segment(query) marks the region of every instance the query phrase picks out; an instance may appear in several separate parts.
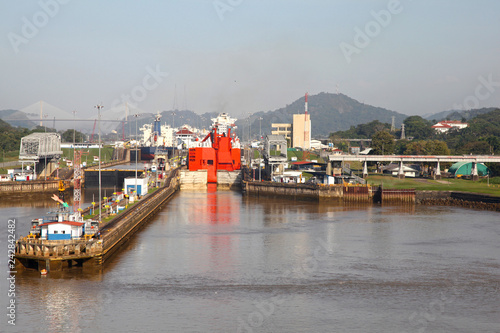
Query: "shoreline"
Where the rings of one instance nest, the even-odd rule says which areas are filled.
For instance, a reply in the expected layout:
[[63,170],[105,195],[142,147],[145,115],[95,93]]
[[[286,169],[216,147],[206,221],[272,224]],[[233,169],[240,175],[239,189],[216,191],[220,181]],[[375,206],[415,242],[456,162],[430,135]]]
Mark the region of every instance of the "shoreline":
[[427,190],[425,191],[416,191],[417,196],[415,202],[416,205],[432,205],[449,206],[473,209],[496,211],[500,211],[500,197],[494,196],[488,194],[456,191],[433,191]]

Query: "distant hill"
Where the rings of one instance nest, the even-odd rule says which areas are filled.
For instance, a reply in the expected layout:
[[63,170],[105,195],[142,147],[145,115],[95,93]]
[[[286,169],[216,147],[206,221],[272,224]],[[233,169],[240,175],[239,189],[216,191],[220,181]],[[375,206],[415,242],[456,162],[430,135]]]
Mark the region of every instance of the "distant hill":
[[498,108],[490,107],[491,108],[486,108],[467,110],[450,110],[424,116],[423,118],[431,121],[436,120],[436,121],[447,120],[460,120],[464,119],[467,121],[479,115],[485,114],[495,110]]
[[[343,94],[322,93],[309,96],[308,103],[309,114],[311,115],[312,136],[315,138],[320,137],[328,137],[330,133],[342,130],[346,130],[353,126],[377,120],[383,123],[392,124],[392,116],[395,116],[395,126],[399,128],[407,115],[381,108],[361,103]],[[258,138],[259,130],[263,134],[270,134],[272,129],[272,123],[292,123],[294,114],[304,114],[304,96],[284,107],[273,111],[254,113],[250,116],[236,121],[237,128],[236,132],[243,141],[247,139],[250,131],[252,138]],[[162,111],[162,124],[172,125],[172,120],[176,128],[184,124],[196,127],[209,128],[211,124],[211,118],[217,117],[218,113],[214,112],[199,115],[189,110]],[[155,114],[151,113],[142,113],[138,120],[138,129],[144,124],[153,122]],[[136,128],[132,119],[130,132],[134,134]],[[117,125],[115,130],[121,133],[121,125]],[[129,130],[125,128],[126,136]],[[229,113],[232,117],[237,115]]]
[[[172,126],[172,124],[177,128],[186,124],[198,128],[204,128],[209,129],[212,123],[211,118],[217,117],[218,113],[213,112],[200,115],[190,110],[161,111],[161,125],[166,124]],[[152,124],[157,113],[141,113],[137,119],[138,134],[140,135],[140,128],[145,124]],[[130,124],[125,126],[125,135],[127,136],[130,134],[135,135],[135,118],[129,117]],[[122,125],[118,124],[115,129],[120,135],[122,131]]]
[[[309,96],[308,101],[308,107],[311,118],[312,135],[314,138],[321,137],[327,137],[330,133],[342,130],[346,130],[353,126],[366,123],[377,120],[383,123],[392,123],[392,117],[395,116],[395,126],[399,128],[407,115],[362,103],[343,94],[322,93]],[[271,123],[292,123],[293,118],[293,114],[303,114],[305,98],[302,97],[292,103],[282,108],[273,111],[253,113],[249,118],[236,121],[241,133],[242,128],[245,127],[245,139],[247,138],[248,126],[250,122],[252,137],[258,136],[260,124],[262,124],[262,133],[271,133]],[[259,120],[260,116],[264,119]]]
[[6,122],[15,127],[19,127],[30,128],[30,129],[36,126],[36,124],[28,118],[26,114],[20,111],[9,109],[7,110],[0,110],[0,119],[1,119]]
[[11,125],[1,119],[0,120],[0,131],[4,131],[9,130],[13,127]]

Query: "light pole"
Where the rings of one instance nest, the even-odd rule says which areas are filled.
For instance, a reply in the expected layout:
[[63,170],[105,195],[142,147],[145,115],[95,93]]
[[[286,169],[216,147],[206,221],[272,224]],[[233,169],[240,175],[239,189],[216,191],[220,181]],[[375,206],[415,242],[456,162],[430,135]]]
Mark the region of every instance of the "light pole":
[[75,143],[76,143],[75,139],[76,125],[75,123],[76,119],[76,115],[77,111],[73,110],[75,111],[72,111],[72,112],[74,116],[74,122],[73,126],[74,124],[73,128],[74,126],[73,133],[73,148],[75,148]]
[[[48,142],[47,138],[46,134],[47,134],[46,128],[46,124],[44,125],[45,133],[44,144],[44,148],[45,152],[44,153],[45,157],[45,161],[44,172],[45,180],[47,180],[47,140]],[[48,116],[48,114],[44,114],[43,117],[46,119]]]
[[98,180],[99,186],[99,215],[99,223],[101,223],[102,219],[101,211],[102,209],[101,188],[101,131],[100,124],[101,116],[100,111],[103,107],[103,105],[99,104],[94,107],[98,109],[98,145],[99,145],[98,149],[99,159],[98,164],[99,162],[98,174],[99,182]]
[[262,138],[261,129],[261,120],[264,118],[260,117],[259,118],[259,147],[258,147],[260,155],[259,153],[259,181],[262,181],[261,176],[261,169],[262,155],[262,151],[260,147],[261,142]]
[[137,119],[139,115],[138,114],[134,114],[134,116],[136,120],[135,137],[136,137],[135,144],[136,149],[135,156],[135,187],[136,197],[137,195],[137,172],[138,154],[138,148],[137,131]]
[[[74,165],[75,160],[75,147],[76,139],[75,141],[76,124],[75,125],[76,115],[77,111],[76,110],[72,111],[72,112],[74,116],[73,129],[73,162]],[[75,164],[74,166],[73,164],[73,168],[75,167]]]

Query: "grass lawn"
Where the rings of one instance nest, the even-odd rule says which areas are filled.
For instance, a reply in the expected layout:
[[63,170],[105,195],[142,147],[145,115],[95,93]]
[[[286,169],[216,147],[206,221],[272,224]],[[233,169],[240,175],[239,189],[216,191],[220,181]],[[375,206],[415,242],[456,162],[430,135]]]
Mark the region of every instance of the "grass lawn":
[[[367,179],[368,184],[373,185],[382,185],[386,188],[403,189],[429,190],[444,191],[457,191],[490,194],[496,196],[500,196],[500,184],[490,184],[489,187],[485,179],[483,180],[475,182],[470,180],[461,179],[445,178],[440,180],[436,180],[419,178],[412,178],[398,179],[398,177],[377,175],[369,175]],[[495,182],[492,178],[492,183]]]
[[[99,156],[99,148],[91,148],[89,149],[82,149],[83,152],[89,154],[82,154],[81,161],[86,162],[87,166],[94,165],[93,160],[94,156]],[[104,146],[101,150],[101,158],[104,163],[109,162],[111,159],[113,151],[113,147],[109,146]],[[73,153],[73,148],[62,148],[63,153],[62,157],[66,158],[72,161],[74,156]],[[60,167],[65,167],[66,165],[61,158]],[[96,162],[95,165],[99,165]]]

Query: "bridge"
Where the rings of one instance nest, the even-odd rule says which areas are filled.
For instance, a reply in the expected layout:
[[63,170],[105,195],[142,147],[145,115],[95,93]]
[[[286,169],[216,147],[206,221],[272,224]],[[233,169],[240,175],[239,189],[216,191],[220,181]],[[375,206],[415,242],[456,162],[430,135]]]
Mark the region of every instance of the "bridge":
[[36,168],[36,164],[45,161],[44,166],[45,170],[47,162],[55,159],[59,159],[63,152],[60,147],[61,143],[61,136],[57,133],[33,133],[21,139],[19,158],[22,163],[24,169],[24,163],[33,163],[35,170]]
[[39,160],[45,158],[49,159],[54,158],[58,158],[62,153],[60,146],[61,142],[61,136],[57,133],[33,133],[27,136],[26,136],[21,139],[20,152],[19,158],[22,160]]
[[398,177],[404,178],[403,164],[411,162],[419,162],[436,163],[436,171],[435,175],[438,180],[441,176],[440,165],[441,162],[472,162],[473,166],[472,173],[473,178],[477,179],[478,175],[477,168],[477,163],[500,163],[500,156],[488,155],[462,155],[458,156],[438,155],[328,155],[330,164],[335,162],[358,161],[364,163],[363,172],[363,177],[368,176],[367,166],[367,162],[398,162],[400,165]]

